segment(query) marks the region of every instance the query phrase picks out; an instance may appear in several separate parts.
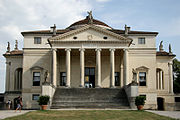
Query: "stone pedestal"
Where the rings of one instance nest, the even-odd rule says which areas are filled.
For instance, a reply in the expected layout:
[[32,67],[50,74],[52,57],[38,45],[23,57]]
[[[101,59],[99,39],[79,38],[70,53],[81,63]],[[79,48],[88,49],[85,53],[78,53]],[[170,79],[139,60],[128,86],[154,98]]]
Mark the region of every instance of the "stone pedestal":
[[129,104],[131,109],[136,109],[135,101],[136,95],[137,97],[139,93],[138,92],[138,85],[134,80],[133,82],[125,86],[124,88],[128,98]]

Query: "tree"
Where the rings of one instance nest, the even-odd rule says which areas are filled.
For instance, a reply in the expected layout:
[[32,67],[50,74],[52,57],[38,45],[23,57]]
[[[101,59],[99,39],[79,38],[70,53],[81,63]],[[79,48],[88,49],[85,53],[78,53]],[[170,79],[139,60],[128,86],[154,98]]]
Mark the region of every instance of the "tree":
[[174,82],[174,93],[180,93],[180,61],[179,61],[176,59],[174,59],[173,62],[173,70],[174,76],[173,74]]

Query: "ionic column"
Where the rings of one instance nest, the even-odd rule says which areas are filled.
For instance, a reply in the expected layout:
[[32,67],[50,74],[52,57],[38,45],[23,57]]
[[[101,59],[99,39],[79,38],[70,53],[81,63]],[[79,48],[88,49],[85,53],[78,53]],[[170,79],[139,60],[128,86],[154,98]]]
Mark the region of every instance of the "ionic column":
[[70,53],[71,49],[67,48],[66,50],[65,48],[66,54],[66,87],[70,87]]
[[128,83],[128,50],[126,49],[124,49],[124,58],[123,56],[124,62],[124,85],[127,85]]
[[6,62],[6,82],[5,80],[6,84],[5,82],[6,86],[5,91],[10,91],[10,79],[11,73],[10,75],[11,62]]
[[162,87],[162,71],[160,69],[159,76],[159,88],[161,91]]
[[57,55],[56,51],[58,50],[54,49],[53,50],[53,85],[56,86],[57,84],[56,79],[57,81]]
[[81,79],[80,83],[80,87],[84,87],[84,53],[85,49],[81,48],[80,50],[79,48],[80,54],[80,81]]
[[157,76],[156,81],[157,86],[156,84],[156,86],[158,91],[159,87],[159,69],[156,73],[156,78]]
[[173,71],[172,67],[173,63],[171,62],[168,63],[169,67],[169,93],[173,93],[171,94],[175,93],[173,91]]
[[114,69],[115,69],[114,64],[114,53],[115,49],[110,49],[110,87],[114,88],[115,86],[115,82]]
[[97,83],[96,87],[101,87],[101,49],[96,49],[96,79]]

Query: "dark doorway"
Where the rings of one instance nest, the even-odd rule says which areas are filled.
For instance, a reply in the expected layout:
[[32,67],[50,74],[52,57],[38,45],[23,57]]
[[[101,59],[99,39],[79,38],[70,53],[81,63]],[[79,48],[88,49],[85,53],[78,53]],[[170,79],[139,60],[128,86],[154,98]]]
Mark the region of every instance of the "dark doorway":
[[85,88],[95,88],[95,68],[93,67],[85,67]]
[[14,111],[17,107],[17,102],[18,98],[14,98],[14,102],[13,100],[14,104]]
[[157,104],[158,110],[164,110],[164,98],[158,97],[157,100]]

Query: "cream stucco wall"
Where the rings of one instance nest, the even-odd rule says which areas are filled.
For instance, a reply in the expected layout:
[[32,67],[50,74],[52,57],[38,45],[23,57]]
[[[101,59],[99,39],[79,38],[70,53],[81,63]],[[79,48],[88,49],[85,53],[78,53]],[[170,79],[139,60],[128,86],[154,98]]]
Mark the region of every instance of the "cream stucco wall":
[[[79,48],[85,48],[85,67],[96,67],[96,48],[101,48],[101,87],[110,87],[110,48],[115,48],[115,72],[120,72],[120,86],[118,87],[123,87],[124,75],[123,71],[124,67],[124,54],[123,49],[128,49],[128,56],[127,60],[128,66],[128,78],[127,84],[131,83],[133,75],[132,70],[140,68],[145,68],[147,75],[147,86],[139,86],[138,89],[140,95],[146,95],[146,103],[145,108],[150,109],[157,109],[157,97],[161,97],[165,99],[165,104],[169,105],[174,103],[173,94],[169,94],[169,70],[168,63],[173,61],[168,57],[156,57],[156,35],[133,35],[127,36],[133,40],[131,46],[128,47],[128,45],[123,43],[112,43],[115,41],[123,41],[114,36],[101,31],[97,31],[93,29],[89,29],[76,33],[75,33],[58,41],[65,41],[55,44],[51,47],[57,49],[57,71],[56,76],[57,84],[58,88],[60,84],[60,72],[66,72],[66,53],[65,48],[71,48],[71,55],[70,64],[71,72],[70,76],[71,80],[71,87],[79,87],[80,83],[80,55]],[[44,80],[44,74],[47,69],[49,73],[48,81],[52,81],[52,53],[51,48],[47,41],[47,39],[51,37],[50,35],[34,34],[24,35],[24,50],[23,57],[6,57],[6,61],[7,63],[11,62],[11,66],[7,65],[6,72],[6,91],[14,91],[14,72],[18,67],[23,68],[23,82],[22,93],[24,108],[40,108],[37,105],[37,101],[32,100],[32,95],[37,94],[42,95],[42,87],[40,86],[33,86],[33,72],[37,71],[41,73],[41,85]],[[164,86],[165,86],[163,90],[156,90],[156,68],[161,68],[164,72]],[[34,44],[34,37],[42,37],[42,44]],[[145,37],[145,45],[138,44],[138,37]],[[10,99],[16,96],[9,94]],[[166,106],[165,110],[166,109],[173,109],[171,108]],[[102,39],[106,36],[109,39]],[[77,37],[77,39],[73,39],[73,37]],[[8,96],[5,98],[8,99]]]

